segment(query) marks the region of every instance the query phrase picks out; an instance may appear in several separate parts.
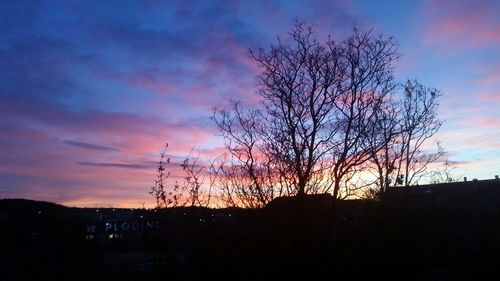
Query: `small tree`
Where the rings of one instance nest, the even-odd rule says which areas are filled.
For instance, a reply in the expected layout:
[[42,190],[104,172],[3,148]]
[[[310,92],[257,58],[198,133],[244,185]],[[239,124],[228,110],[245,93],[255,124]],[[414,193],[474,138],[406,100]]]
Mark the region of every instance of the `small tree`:
[[166,207],[172,203],[170,198],[167,199],[166,182],[169,176],[170,176],[170,172],[166,170],[165,166],[170,163],[170,158],[166,156],[166,152],[168,148],[168,142],[164,148],[160,155],[160,159],[157,170],[157,173],[154,185],[151,187],[150,194],[155,198],[156,202],[156,208]]
[[191,206],[208,206],[210,203],[211,195],[211,191],[213,183],[214,182],[210,181],[206,194],[201,190],[205,182],[205,177],[207,170],[205,166],[200,163],[199,154],[192,157],[193,149],[188,156],[184,160],[181,165],[182,169],[185,173],[184,180],[183,184],[187,194],[186,203]]
[[[215,177],[217,172],[214,168],[214,161],[208,167],[200,163],[199,155],[192,156],[194,148],[180,164],[174,164],[180,166],[184,174],[182,184],[176,181],[170,186],[167,181],[171,175],[170,171],[165,170],[167,165],[174,165],[169,157],[166,156],[168,146],[168,142],[161,154],[154,186],[151,189],[149,193],[156,199],[156,208],[163,208],[185,206],[209,206],[212,194],[212,188],[215,182],[214,175]],[[205,178],[208,173],[210,180],[207,191],[203,193],[202,189],[205,185]]]
[[424,149],[424,144],[436,134],[443,123],[437,116],[439,103],[438,98],[442,95],[439,91],[433,88],[426,87],[416,81],[412,82],[408,81],[405,86],[405,96],[403,100],[403,113],[401,141],[401,150],[403,154],[398,164],[398,174],[404,175],[404,185],[408,186],[419,179],[427,170],[429,164],[434,162],[444,155],[444,150],[438,142],[436,152],[429,152]]
[[[270,155],[266,154],[264,145],[261,140],[262,126],[260,122],[261,114],[258,110],[243,110],[238,101],[231,100],[232,112],[215,110],[212,118],[219,128],[219,132],[226,140],[225,146],[229,153],[230,157],[219,158],[217,162],[217,180],[221,194],[221,199],[231,206],[242,205],[248,207],[262,207],[273,199],[276,191],[281,189],[277,186],[282,186],[277,182],[273,182],[273,178],[280,178],[273,176],[274,167]],[[278,194],[283,193],[280,190]]]
[[396,102],[385,103],[385,108],[382,112],[382,117],[378,119],[377,132],[375,138],[386,140],[380,149],[373,149],[371,159],[374,164],[378,178],[378,184],[381,192],[385,192],[389,187],[401,185],[408,186],[416,182],[427,173],[430,164],[435,162],[444,155],[444,150],[438,142],[435,152],[425,147],[438,131],[442,124],[437,115],[439,103],[438,99],[441,95],[436,89],[425,87],[417,81],[409,81],[399,87],[403,92],[401,99]]
[[459,181],[463,174],[459,176],[454,174],[458,171],[458,167],[454,166],[453,163],[448,160],[445,160],[443,164],[439,167],[430,172],[430,182],[435,184],[440,183],[448,183],[455,182]]

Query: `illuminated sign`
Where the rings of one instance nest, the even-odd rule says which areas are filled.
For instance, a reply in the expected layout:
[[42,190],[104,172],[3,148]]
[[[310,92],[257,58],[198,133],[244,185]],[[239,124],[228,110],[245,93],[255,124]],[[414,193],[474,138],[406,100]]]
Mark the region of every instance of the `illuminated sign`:
[[93,240],[96,233],[106,234],[108,237],[111,233],[113,238],[118,235],[119,237],[118,233],[131,232],[140,232],[145,231],[160,230],[160,225],[159,221],[110,221],[112,222],[107,222],[103,225],[94,225],[96,224],[87,225],[86,230],[87,235],[85,237],[86,240]]
[[105,225],[105,232],[117,232],[138,231],[158,229],[159,229],[159,221],[133,221],[131,222],[125,221],[121,222],[106,222]]

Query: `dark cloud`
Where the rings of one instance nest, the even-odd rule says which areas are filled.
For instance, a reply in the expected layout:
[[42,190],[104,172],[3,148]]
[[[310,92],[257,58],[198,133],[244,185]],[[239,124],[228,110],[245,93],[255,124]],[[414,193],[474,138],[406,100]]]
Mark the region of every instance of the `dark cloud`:
[[120,151],[119,149],[111,147],[104,146],[93,144],[82,142],[70,140],[65,140],[63,142],[69,145],[86,149],[98,150],[109,151]]
[[97,134],[106,132],[118,134],[122,133],[145,133],[154,131],[158,126],[167,125],[159,116],[143,116],[131,113],[109,112],[101,110],[72,110],[61,104],[55,102],[45,101],[34,102],[21,98],[12,98],[10,99],[0,100],[0,109],[5,117],[8,118],[5,122],[16,120],[20,120],[25,124],[39,124],[42,126],[50,127],[73,133],[82,132]]
[[455,166],[464,166],[469,165],[474,163],[478,163],[482,161],[484,159],[474,159],[470,160],[461,160],[463,161],[457,160],[453,160],[439,161],[443,163],[448,162],[450,165]]
[[0,48],[0,73],[3,73],[1,80],[0,89],[2,97],[10,97],[23,98],[31,102],[48,101],[53,102],[62,96],[66,97],[73,96],[77,90],[76,88],[77,84],[73,76],[80,65],[81,61],[78,57],[71,43],[63,39],[58,39],[47,36],[37,36],[37,37],[19,41],[15,41],[5,44],[4,48]]
[[135,169],[149,169],[153,168],[149,165],[143,164],[138,164],[118,163],[104,163],[84,162],[76,162],[76,164],[86,166],[100,167],[109,168],[116,168]]

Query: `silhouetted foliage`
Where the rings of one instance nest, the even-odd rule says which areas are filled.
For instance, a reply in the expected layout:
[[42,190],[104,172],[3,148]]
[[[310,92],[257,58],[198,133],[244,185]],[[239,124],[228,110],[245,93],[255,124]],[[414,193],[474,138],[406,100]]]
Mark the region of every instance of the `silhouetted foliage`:
[[445,160],[441,167],[434,169],[430,172],[430,178],[431,183],[437,184],[440,183],[447,183],[458,182],[464,174],[457,175],[453,175],[458,171],[458,167],[454,166],[452,162],[448,160]]
[[[160,160],[158,165],[156,178],[155,183],[151,188],[149,193],[155,198],[156,202],[156,208],[166,207],[172,204],[177,201],[176,195],[167,198],[166,183],[167,178],[170,176],[170,172],[166,170],[165,166],[170,163],[170,158],[166,157],[166,153],[168,146],[168,142],[164,148],[160,155]],[[170,192],[168,195],[172,195]]]
[[[168,142],[160,155],[160,160],[156,171],[157,171],[155,182],[149,193],[155,198],[157,208],[189,206],[209,206],[212,194],[212,187],[214,183],[213,177],[217,174],[211,163],[208,167],[200,163],[199,155],[193,156],[194,148],[189,154],[181,163],[172,163],[171,158],[166,156]],[[181,183],[177,181],[172,182],[168,180],[171,175],[171,171],[166,168],[170,165],[179,166],[184,174]],[[205,183],[205,178],[210,176],[210,181],[208,184],[208,189],[205,193],[202,188]]]
[[[204,165],[200,164],[199,154],[195,156],[191,156],[194,150],[189,154],[180,165],[185,174],[183,183],[184,187],[183,189],[187,191],[187,204],[191,206],[208,206],[210,203],[212,187],[213,183],[211,179],[206,194],[202,191],[202,187],[205,182],[205,177],[207,173],[207,169]],[[208,169],[212,170],[209,165]]]
[[261,141],[263,131],[260,127],[260,119],[261,113],[257,110],[250,110],[246,111],[240,108],[240,103],[232,100],[233,112],[219,111],[215,112],[213,118],[217,125],[221,134],[227,139],[226,147],[231,155],[229,159],[223,157],[217,161],[218,171],[217,178],[218,188],[221,193],[221,200],[230,206],[263,207],[275,197],[275,192],[280,195],[283,194],[284,182],[283,175],[271,155],[264,153],[264,145]]

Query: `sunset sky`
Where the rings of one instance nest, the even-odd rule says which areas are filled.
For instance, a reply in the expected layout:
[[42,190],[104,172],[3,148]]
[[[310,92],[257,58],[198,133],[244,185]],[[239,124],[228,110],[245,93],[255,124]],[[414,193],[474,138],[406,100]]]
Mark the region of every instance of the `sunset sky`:
[[277,35],[285,36],[293,20],[298,19],[315,25],[318,36],[332,34],[334,38],[344,38],[356,26],[396,37],[402,57],[396,67],[396,78],[402,82],[409,78],[442,91],[440,116],[445,122],[438,136],[448,152],[447,156],[459,169],[456,175],[486,180],[500,174],[500,15],[500,1],[372,1],[368,0],[316,1],[71,1],[11,1],[0,2],[0,198],[25,198],[50,201],[73,206],[118,206],[137,207],[154,204],[148,192],[154,181],[156,164],[165,141],[169,143],[169,153],[175,162],[196,146],[206,158],[222,154],[221,143],[210,117],[213,106],[223,107],[231,97],[255,103],[258,68],[248,56],[248,47],[265,46],[274,42]]

